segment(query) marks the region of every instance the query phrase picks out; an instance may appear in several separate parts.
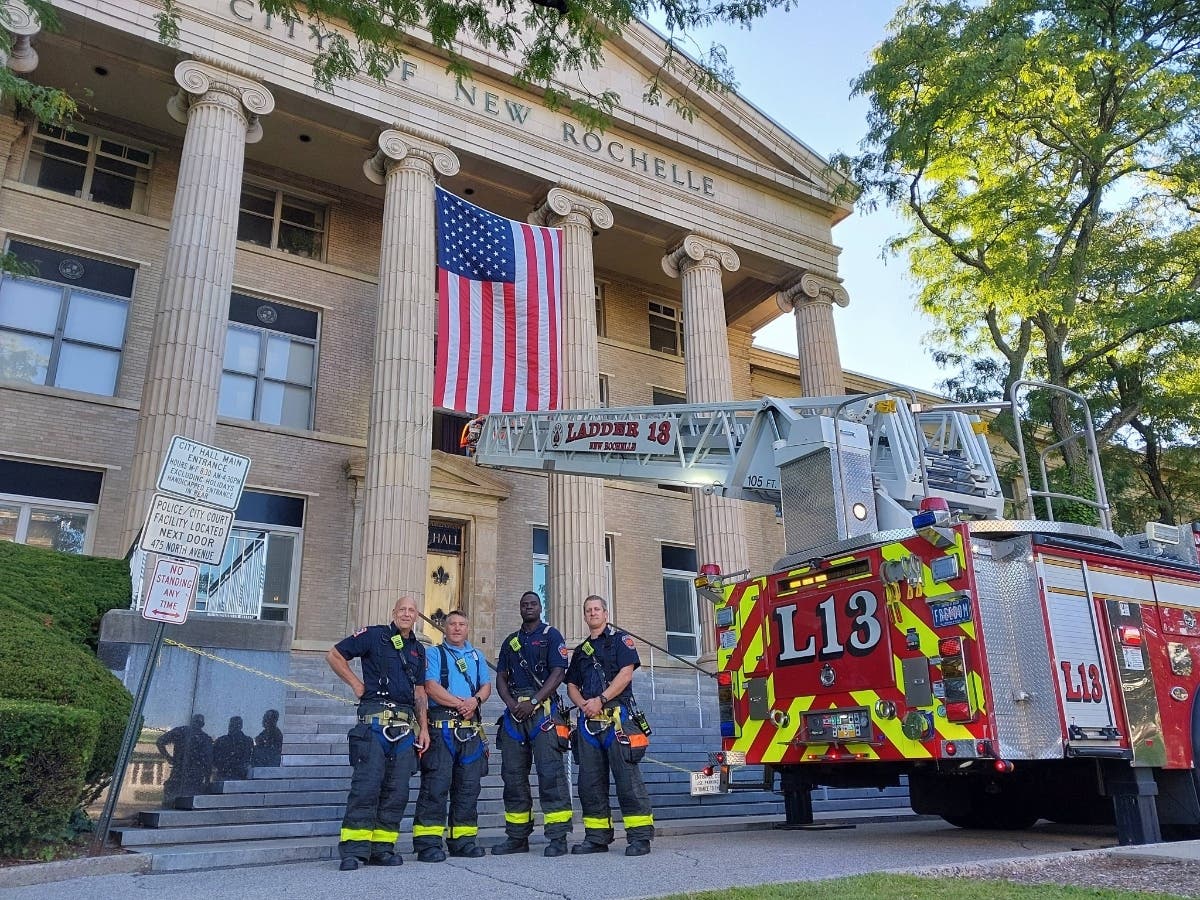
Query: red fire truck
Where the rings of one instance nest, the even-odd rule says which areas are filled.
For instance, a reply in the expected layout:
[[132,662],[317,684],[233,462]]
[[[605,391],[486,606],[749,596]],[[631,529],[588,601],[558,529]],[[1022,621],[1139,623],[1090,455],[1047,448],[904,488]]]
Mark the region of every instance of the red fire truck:
[[[964,828],[1025,828],[1042,818],[1068,823],[1116,821],[1122,843],[1141,843],[1200,826],[1200,709],[1196,702],[1200,648],[1200,574],[1195,527],[1149,524],[1144,534],[1123,538],[1112,532],[1090,419],[1081,397],[1081,435],[1094,477],[1092,496],[1070,497],[1050,491],[1043,453],[1038,491],[1024,471],[1024,508],[1044,518],[1004,518],[1005,502],[977,409],[956,405],[921,410],[914,396],[895,392],[863,396],[493,416],[481,421],[475,445],[480,463],[680,484],[727,496],[775,503],[782,516],[788,553],[769,574],[703,572],[696,583],[714,603],[722,747],[701,790],[732,790],[738,765],[764,765],[772,783],[778,775],[789,824],[810,823],[812,787],[908,786],[913,808]],[[1066,500],[1094,507],[1097,527],[1054,521],[1054,505]],[[1005,406],[1018,414],[1022,391],[1050,387],[1022,383]]]

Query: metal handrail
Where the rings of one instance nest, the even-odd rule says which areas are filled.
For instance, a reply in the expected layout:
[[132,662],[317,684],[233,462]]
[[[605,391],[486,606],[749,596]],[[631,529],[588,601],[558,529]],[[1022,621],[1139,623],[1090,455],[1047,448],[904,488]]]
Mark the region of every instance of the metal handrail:
[[715,678],[717,673],[708,670],[670,651],[666,648],[649,640],[626,628],[610,621],[610,623],[613,627],[625,632],[634,638],[650,646],[663,652],[682,663],[710,677]]
[[[906,393],[910,400],[909,413],[918,402],[915,392],[911,389],[904,387],[895,387],[878,390],[870,393],[853,395],[835,407],[833,416],[834,420],[835,453],[837,461],[839,483],[844,491],[846,478],[841,450],[841,431],[837,424],[841,419],[842,411],[848,407],[875,397],[892,395],[896,393]],[[917,447],[917,459],[920,469],[922,496],[927,498],[929,489],[925,455],[922,447]]]

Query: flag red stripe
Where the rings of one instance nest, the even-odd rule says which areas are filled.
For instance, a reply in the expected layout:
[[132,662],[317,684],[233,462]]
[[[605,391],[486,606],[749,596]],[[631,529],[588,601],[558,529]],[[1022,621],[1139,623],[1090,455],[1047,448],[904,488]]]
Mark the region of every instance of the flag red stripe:
[[437,294],[439,299],[438,308],[435,372],[434,406],[445,405],[445,400],[448,365],[448,355],[450,338],[449,331],[449,313],[451,304],[448,289],[448,273],[439,267],[437,271]]
[[539,325],[542,273],[538,267],[538,258],[534,242],[535,238],[532,227],[524,224],[521,230],[528,271],[532,274],[528,279],[525,300],[526,314],[527,349],[525,410],[535,410],[540,408],[539,397],[540,367],[542,363],[540,355]]
[[514,411],[516,366],[521,362],[517,359],[517,341],[516,286],[510,283],[503,283],[503,313],[506,325],[504,356],[504,372],[502,402],[504,411]]
[[470,312],[471,308],[470,298],[472,282],[468,279],[458,276],[458,308],[459,342],[455,388],[455,409],[473,411],[473,404],[469,405],[471,399],[468,394],[468,386],[471,338]]
[[558,344],[559,298],[559,289],[561,269],[560,262],[561,243],[549,229],[541,229],[541,236],[545,249],[548,270],[546,274],[549,342],[549,388],[548,409],[559,409],[559,361],[560,349]]
[[479,342],[481,362],[478,381],[477,410],[480,415],[491,412],[491,402],[493,371],[493,360],[492,349],[494,322],[494,301],[493,296],[494,284],[490,282],[482,282],[482,302],[481,331]]

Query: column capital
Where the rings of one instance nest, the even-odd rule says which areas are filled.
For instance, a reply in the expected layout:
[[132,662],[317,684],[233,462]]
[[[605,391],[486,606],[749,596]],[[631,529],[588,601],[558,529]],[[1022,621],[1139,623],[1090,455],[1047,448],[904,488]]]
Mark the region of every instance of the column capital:
[[220,67],[201,58],[183,60],[175,67],[174,77],[181,90],[168,101],[168,112],[177,122],[187,125],[189,108],[204,98],[215,99],[217,95],[228,99],[223,102],[234,104],[247,121],[246,143],[255,143],[262,138],[262,130],[258,118],[273,111],[275,103],[273,95],[255,79],[250,71],[222,63]]
[[387,172],[395,165],[413,161],[427,165],[432,171],[445,176],[451,176],[457,173],[460,167],[459,159],[436,134],[417,128],[394,123],[392,127],[382,131],[377,140],[377,151],[363,163],[363,174],[375,184],[382,185],[386,182]]
[[731,272],[737,271],[740,266],[740,260],[733,248],[706,234],[693,231],[663,257],[662,266],[665,273],[672,277],[680,277],[686,270],[700,266],[707,266],[724,269]]
[[560,185],[550,189],[541,203],[528,217],[530,224],[552,227],[557,227],[566,222],[604,229],[611,228],[614,220],[611,210],[603,201],[603,197],[599,194],[574,185]]
[[799,277],[792,280],[781,287],[778,295],[780,307],[787,311],[792,311],[805,302],[821,302],[835,304],[843,308],[849,305],[849,295],[838,279],[813,272],[804,272]]
[[9,69],[18,74],[27,74],[35,70],[39,61],[38,55],[31,43],[31,38],[41,31],[41,20],[33,11],[20,0],[4,0],[3,5],[6,18],[5,28],[12,36],[12,43],[6,60],[0,53],[0,65],[7,65]]

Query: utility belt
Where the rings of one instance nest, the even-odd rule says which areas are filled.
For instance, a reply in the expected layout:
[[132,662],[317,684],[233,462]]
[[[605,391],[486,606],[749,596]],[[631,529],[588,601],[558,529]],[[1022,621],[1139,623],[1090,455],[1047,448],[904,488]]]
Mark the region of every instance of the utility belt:
[[474,718],[464,719],[451,709],[440,707],[433,707],[429,712],[429,721],[430,729],[438,729],[451,736],[460,743],[465,743],[477,737],[486,741],[482,723]]
[[519,695],[515,697],[518,702],[527,701],[533,703],[535,712],[542,716],[548,717],[551,713],[553,697],[549,697],[540,703],[534,703],[535,695],[528,694],[526,695]]
[[359,715],[357,719],[360,724],[367,724],[378,728],[385,739],[390,742],[395,743],[403,740],[413,733],[414,727],[414,715],[406,709],[396,708],[386,708],[372,713]]
[[636,730],[626,731],[622,723],[623,708],[621,702],[615,702],[610,706],[603,708],[597,716],[585,717],[580,713],[580,730],[583,734],[583,739],[599,749],[607,750],[614,741],[620,746],[623,758],[629,763],[637,763],[643,758],[648,747],[650,730],[647,722],[644,727],[645,717],[630,698],[628,702],[630,709],[628,718],[635,724]]

